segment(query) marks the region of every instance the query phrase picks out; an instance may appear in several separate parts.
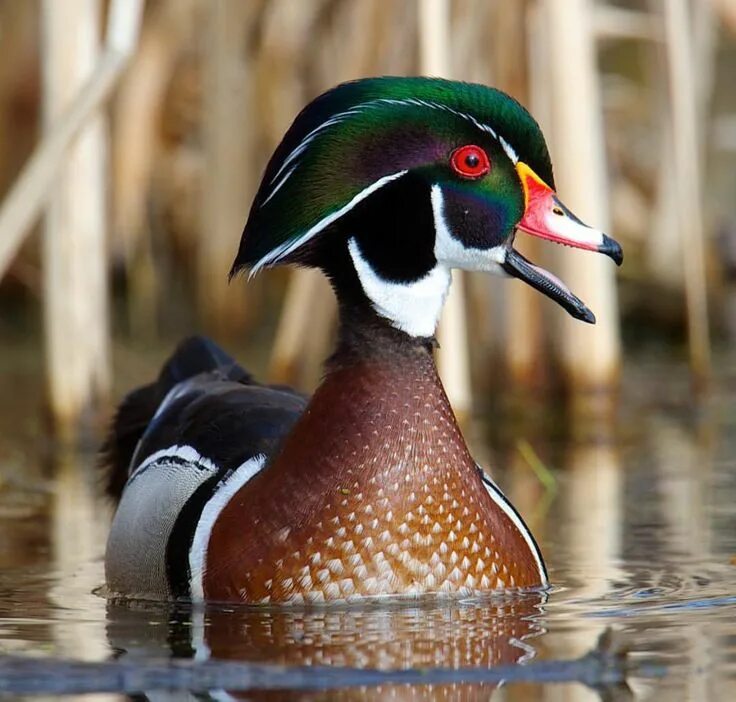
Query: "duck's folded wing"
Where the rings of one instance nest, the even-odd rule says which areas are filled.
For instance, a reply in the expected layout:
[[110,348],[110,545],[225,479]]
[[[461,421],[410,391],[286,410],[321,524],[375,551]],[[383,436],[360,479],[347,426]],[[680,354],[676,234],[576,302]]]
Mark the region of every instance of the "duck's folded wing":
[[290,389],[263,386],[254,381],[251,375],[213,342],[197,335],[182,342],[165,364],[157,380],[130,393],[120,405],[101,453],[107,492],[117,503],[132,472],[154,453],[171,446],[194,446],[220,465],[228,467],[257,453],[270,453],[274,446],[291,427],[305,405],[304,397]]
[[147,427],[139,443],[131,462],[131,475],[151,454],[177,446],[189,446],[224,471],[232,470],[244,461],[257,455],[271,456],[298,418],[306,405],[306,398],[290,390],[257,385],[244,385],[205,374],[179,384],[165,401]]
[[[119,452],[115,470],[125,473],[119,489],[118,506],[111,528],[106,557],[106,578],[110,591],[143,597],[192,597],[192,575],[200,573],[207,544],[195,544],[195,533],[202,520],[206,520],[209,506],[230,498],[236,488],[243,485],[265,466],[304,409],[307,399],[292,390],[258,385],[239,367],[219,366],[177,381],[167,380],[168,390],[155,407],[149,396],[162,390],[154,385],[142,391],[150,395],[136,406],[120,412],[113,429],[113,443],[116,429],[142,423],[142,408],[147,408],[148,416],[131,457]],[[190,373],[198,367],[195,363],[182,373]]]

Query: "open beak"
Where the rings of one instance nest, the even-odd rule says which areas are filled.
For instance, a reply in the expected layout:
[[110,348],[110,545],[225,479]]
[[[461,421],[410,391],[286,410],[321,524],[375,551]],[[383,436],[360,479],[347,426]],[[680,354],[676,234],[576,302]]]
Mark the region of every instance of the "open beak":
[[[520,161],[516,166],[525,194],[525,213],[516,228],[533,236],[578,248],[600,252],[610,257],[620,266],[623,260],[623,251],[618,243],[598,230],[589,227],[579,220],[558,198],[555,192],[539,178],[529,166]],[[509,275],[522,279],[533,287],[557,302],[574,317],[589,323],[595,323],[595,315],[558,278],[547,271],[529,262],[526,258],[509,246],[506,252],[506,258],[502,266]]]

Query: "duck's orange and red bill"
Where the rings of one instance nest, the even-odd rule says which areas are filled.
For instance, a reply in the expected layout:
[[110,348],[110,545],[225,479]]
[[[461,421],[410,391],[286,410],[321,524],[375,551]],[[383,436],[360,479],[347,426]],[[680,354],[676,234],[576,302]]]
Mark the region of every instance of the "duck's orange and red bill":
[[[534,236],[572,247],[604,253],[621,266],[623,253],[620,245],[601,231],[586,225],[561,202],[554,191],[526,164],[520,161],[515,165],[525,194],[525,211],[516,229]],[[503,266],[507,273],[523,280],[563,306],[572,316],[590,323],[596,322],[593,313],[557,277],[530,262],[510,246]]]
[[525,195],[525,212],[517,227],[528,234],[569,246],[603,253],[613,259],[620,266],[623,259],[623,252],[619,244],[599,230],[587,226],[561,202],[555,192],[535,174],[532,169],[523,162],[519,162],[516,167]]

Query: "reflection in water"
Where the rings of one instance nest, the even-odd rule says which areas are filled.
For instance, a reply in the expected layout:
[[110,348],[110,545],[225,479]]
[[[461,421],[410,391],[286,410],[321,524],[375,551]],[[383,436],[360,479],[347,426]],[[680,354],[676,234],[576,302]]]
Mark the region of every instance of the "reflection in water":
[[[86,607],[93,612],[99,611],[101,604],[92,592],[99,584],[96,570],[87,568],[83,565],[103,558],[105,538],[110,518],[110,509],[98,500],[97,477],[89,461],[80,461],[78,455],[62,451],[56,456],[54,488],[51,509],[51,543],[57,582],[50,587],[49,598],[63,617],[67,611],[67,583],[76,581],[79,589],[90,593],[83,597]],[[96,659],[106,654],[107,648],[104,636],[75,631],[76,612],[70,611],[70,625],[61,627],[56,635],[63,640],[70,636],[76,643],[74,656],[85,659]]]
[[[608,441],[592,441],[568,446],[565,456],[566,469],[560,494],[561,524],[568,525],[563,530],[560,546],[565,549],[566,567],[572,571],[587,574],[578,581],[577,597],[586,599],[603,596],[622,575],[618,567],[622,546],[623,479],[618,452]],[[573,657],[581,655],[592,647],[603,627],[578,627],[559,642],[563,657]],[[598,697],[592,690],[579,686],[571,689],[565,698],[566,702],[591,702]]]
[[[622,545],[623,517],[623,478],[618,453],[609,443],[591,443],[571,446],[568,451],[564,488],[560,497],[566,525],[568,567],[587,573],[595,573],[595,578],[586,578],[579,586],[580,596],[591,597],[603,595],[621,575],[619,565]],[[591,642],[586,640],[580,650],[588,649]]]
[[[363,607],[356,606],[313,608],[270,608],[211,606],[192,610],[182,605],[169,607],[143,603],[108,603],[108,635],[111,647],[121,655],[149,659],[154,656],[194,657],[198,660],[211,659],[289,664],[388,669],[489,666],[529,661],[535,654],[533,638],[543,632],[539,622],[544,594],[536,593],[516,596],[490,597],[483,601],[439,604],[430,602],[379,604]],[[390,699],[474,699],[473,695],[494,689],[486,685],[422,686],[395,691]],[[352,690],[344,694],[350,699],[382,699],[384,691]]]

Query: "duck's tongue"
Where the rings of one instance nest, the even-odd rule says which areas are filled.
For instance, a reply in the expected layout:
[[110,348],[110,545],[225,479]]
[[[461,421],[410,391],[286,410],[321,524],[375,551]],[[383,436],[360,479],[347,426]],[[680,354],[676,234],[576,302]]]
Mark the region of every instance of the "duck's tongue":
[[[520,161],[515,165],[524,190],[525,200],[525,212],[517,228],[531,235],[573,247],[600,252],[610,257],[620,266],[623,259],[622,249],[617,242],[600,231],[587,226],[574,215],[559,199],[554,191],[528,166]],[[526,258],[509,246],[506,252],[506,259],[502,266],[508,274],[523,280],[564,307],[573,317],[589,323],[595,323],[595,315],[557,277],[530,262]]]
[[545,295],[557,302],[574,317],[591,324],[595,324],[595,317],[592,311],[577,297],[573,294],[561,280],[542,268],[531,263],[521,254],[512,248],[508,248],[506,255],[506,259],[502,266],[507,273],[524,281]]

